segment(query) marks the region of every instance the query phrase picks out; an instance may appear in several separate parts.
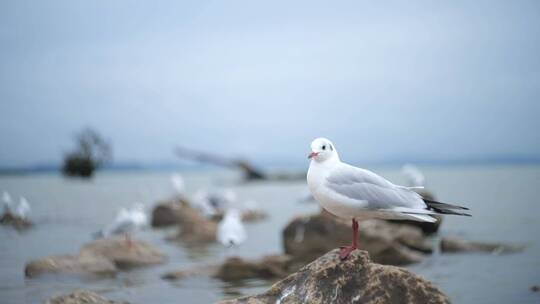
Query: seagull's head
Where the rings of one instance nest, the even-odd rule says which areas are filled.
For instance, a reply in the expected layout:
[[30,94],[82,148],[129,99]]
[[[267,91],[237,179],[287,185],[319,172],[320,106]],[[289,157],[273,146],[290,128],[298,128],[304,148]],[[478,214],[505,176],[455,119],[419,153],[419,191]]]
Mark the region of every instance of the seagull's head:
[[329,140],[325,138],[316,138],[311,144],[311,151],[307,158],[314,160],[318,162],[323,162],[329,159],[335,159],[335,158],[339,159],[337,152],[333,143]]

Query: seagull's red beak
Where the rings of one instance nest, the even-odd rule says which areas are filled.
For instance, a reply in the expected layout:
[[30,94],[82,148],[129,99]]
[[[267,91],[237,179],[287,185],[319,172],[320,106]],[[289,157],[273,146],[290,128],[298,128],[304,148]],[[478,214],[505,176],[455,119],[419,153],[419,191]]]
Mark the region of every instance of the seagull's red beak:
[[312,152],[308,155],[308,159],[312,159],[312,158],[317,156],[319,154],[316,152]]

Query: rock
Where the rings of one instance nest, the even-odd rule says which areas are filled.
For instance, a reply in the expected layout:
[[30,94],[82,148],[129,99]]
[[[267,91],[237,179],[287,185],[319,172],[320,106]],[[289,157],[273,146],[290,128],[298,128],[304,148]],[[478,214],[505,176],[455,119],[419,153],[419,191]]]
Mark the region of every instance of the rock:
[[193,209],[187,202],[183,201],[168,201],[170,202],[159,203],[153,210],[151,223],[152,227],[164,227],[181,224],[183,219],[182,213],[187,209]]
[[24,230],[29,228],[33,225],[32,222],[27,219],[19,217],[15,215],[8,211],[6,211],[2,216],[0,219],[0,224],[4,225],[8,225],[18,230]]
[[196,276],[210,276],[225,281],[237,281],[257,278],[269,280],[279,278],[283,278],[293,271],[301,267],[295,264],[289,256],[283,255],[270,255],[256,260],[247,260],[237,257],[232,257],[227,259],[220,265],[215,265],[201,266],[196,268],[168,273],[162,276],[163,279],[172,280],[176,280]]
[[223,304],[250,303],[248,304],[277,303],[285,304],[290,303],[381,303],[450,303],[449,298],[428,281],[404,269],[393,266],[388,266],[372,263],[367,252],[358,250],[354,251],[347,260],[341,261],[339,257],[339,249],[334,249],[301,269],[297,272],[278,282],[265,292],[257,295],[219,302]]
[[54,256],[32,261],[27,264],[25,268],[25,277],[34,277],[44,273],[70,273],[83,274],[106,275],[111,275],[116,273],[117,269],[113,263],[108,259],[100,256],[88,255],[80,255],[76,256],[68,255],[62,255],[58,256]]
[[[420,228],[424,234],[428,235],[435,234],[438,230],[444,218],[440,215],[432,215],[438,220],[434,223],[427,222],[423,222],[408,220],[387,220],[392,223],[404,224]],[[417,192],[423,197],[430,200],[434,200],[435,198],[430,192],[423,190]]]
[[53,297],[44,302],[46,304],[119,304],[124,303],[122,304],[126,304],[129,302],[120,302],[108,300],[105,298],[91,291],[85,290],[76,290],[71,293],[66,295],[62,295]]
[[202,243],[215,242],[217,233],[217,223],[213,221],[202,216],[199,212],[194,209],[187,209],[182,212],[182,223],[176,236],[167,239],[174,241],[182,241],[194,243]]
[[290,257],[282,255],[270,255],[272,256],[267,256],[260,260],[250,261],[237,257],[233,257],[226,260],[218,269],[214,277],[218,278],[225,281],[232,281],[256,278],[266,279],[283,278],[289,274],[289,265],[291,261]]
[[530,290],[533,292],[540,292],[540,285],[535,285],[531,286]]
[[[401,265],[413,263],[421,261],[425,253],[432,253],[432,247],[419,228],[406,225],[393,224],[380,220],[367,220],[359,222],[359,248],[368,251],[375,262],[384,264]],[[330,250],[341,246],[350,244],[351,232],[350,223],[337,218],[324,211],[317,215],[300,217],[295,219],[287,225],[283,232],[283,238],[285,253],[305,261],[310,261]]]
[[[245,210],[247,211],[242,211],[242,222],[254,222],[262,220],[268,217],[268,214],[262,210]],[[222,220],[225,213],[224,211],[216,213],[211,219],[214,220],[212,221],[218,222]]]
[[107,238],[94,241],[82,247],[80,253],[82,255],[88,255],[104,257],[113,262],[118,268],[122,269],[159,264],[166,261],[167,257],[155,247],[145,242],[136,240],[132,240],[131,247],[126,243],[124,239],[118,238]]
[[518,246],[505,244],[495,243],[491,243],[472,241],[464,240],[453,237],[442,237],[440,244],[441,252],[446,253],[471,252],[488,252],[496,254],[518,252],[523,250],[525,246]]

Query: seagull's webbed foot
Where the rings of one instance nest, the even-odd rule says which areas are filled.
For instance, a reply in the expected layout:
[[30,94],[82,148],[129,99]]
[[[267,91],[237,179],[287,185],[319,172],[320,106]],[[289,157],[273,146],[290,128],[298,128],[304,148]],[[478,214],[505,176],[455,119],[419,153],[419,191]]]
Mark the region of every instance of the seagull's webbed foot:
[[352,251],[356,250],[358,248],[355,246],[350,245],[352,246],[341,246],[340,249],[340,259],[342,260],[346,260]]

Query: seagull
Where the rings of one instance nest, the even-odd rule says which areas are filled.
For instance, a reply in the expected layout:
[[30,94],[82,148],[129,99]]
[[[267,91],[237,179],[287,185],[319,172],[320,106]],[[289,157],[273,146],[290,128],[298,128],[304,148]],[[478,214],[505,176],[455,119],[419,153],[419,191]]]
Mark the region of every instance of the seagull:
[[148,218],[144,211],[144,208],[142,204],[135,204],[134,208],[128,209],[124,208],[120,209],[120,210],[113,222],[100,231],[93,235],[97,238],[101,238],[110,236],[115,235],[124,234],[126,244],[131,248],[132,244],[130,233],[131,233],[146,226],[148,222]]
[[415,166],[411,164],[406,164],[402,167],[401,172],[405,177],[407,181],[408,186],[413,187],[415,187],[419,189],[423,188],[425,184],[425,178],[422,172]]
[[340,256],[342,260],[346,259],[353,250],[357,249],[358,229],[358,220],[370,218],[393,219],[404,219],[427,222],[437,222],[431,215],[436,214],[449,214],[470,216],[470,214],[462,213],[455,210],[468,210],[468,208],[425,199],[409,187],[399,186],[370,171],[349,165],[341,161],[335,147],[331,141],[325,138],[317,138],[311,144],[311,153],[307,156],[311,160],[307,176],[307,182],[310,190],[315,198],[324,209],[338,217],[352,221],[352,245],[341,247]]
[[14,212],[13,213],[17,216],[22,219],[26,219],[31,210],[31,208],[26,198],[20,196],[19,203],[15,208]]
[[178,174],[179,173],[175,173],[171,175],[170,179],[173,186],[177,193],[181,196],[185,195],[186,188],[185,187],[185,183],[183,178],[182,175]]
[[199,189],[195,194],[193,200],[193,207],[197,209],[203,213],[206,217],[210,218],[226,210],[228,206],[230,206],[237,201],[237,196],[235,191],[231,189],[227,189],[220,191],[212,191],[210,192],[204,189]]
[[242,243],[246,240],[247,236],[244,226],[241,219],[241,215],[238,209],[229,209],[225,214],[224,218],[220,221],[218,225],[217,236],[218,241],[226,247],[230,247],[238,245]]
[[12,201],[11,195],[6,191],[3,191],[2,196],[2,200],[4,205],[4,209],[6,213],[9,212],[11,212],[11,206],[13,202]]

